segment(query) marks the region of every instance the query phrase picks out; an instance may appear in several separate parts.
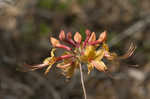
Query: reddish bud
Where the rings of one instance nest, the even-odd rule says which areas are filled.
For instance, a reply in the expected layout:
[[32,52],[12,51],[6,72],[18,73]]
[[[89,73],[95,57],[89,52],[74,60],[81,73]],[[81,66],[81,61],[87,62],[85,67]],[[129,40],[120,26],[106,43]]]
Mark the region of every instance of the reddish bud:
[[73,50],[69,47],[65,45],[61,44],[60,44],[59,40],[58,40],[53,37],[51,37],[50,40],[52,44],[53,47],[62,48],[66,49],[66,50],[70,51]]
[[91,33],[90,30],[87,29],[85,32],[86,34],[86,36],[90,36]]
[[105,31],[101,33],[98,39],[98,40],[90,42],[88,43],[91,45],[93,45],[101,43],[105,41],[107,36],[107,32]]
[[85,32],[86,34],[86,38],[83,44],[83,47],[85,47],[90,37],[91,32],[89,32],[91,31],[87,29]]
[[95,32],[92,32],[92,33],[88,41],[88,42],[92,42],[96,40],[96,36]]
[[53,47],[56,47],[60,45],[60,44],[59,40],[55,39],[54,37],[50,37],[50,41]]
[[68,31],[67,36],[66,42],[74,46],[75,48],[76,45],[74,41],[72,39],[72,34],[73,33],[69,32]]
[[76,32],[74,36],[74,41],[79,44],[81,43],[82,37],[80,33],[78,32]]
[[72,39],[72,34],[73,33],[69,32],[67,34],[67,39]]
[[65,38],[65,34],[64,30],[61,30],[60,35],[59,33],[59,38],[60,40],[64,40]]
[[104,42],[105,41],[107,36],[107,32],[105,31],[101,33],[98,39],[99,43]]

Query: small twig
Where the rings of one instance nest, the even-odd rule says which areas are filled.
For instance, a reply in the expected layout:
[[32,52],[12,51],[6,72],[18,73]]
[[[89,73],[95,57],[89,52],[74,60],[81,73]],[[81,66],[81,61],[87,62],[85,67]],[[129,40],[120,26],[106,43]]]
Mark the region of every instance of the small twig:
[[80,67],[80,71],[81,81],[82,87],[84,94],[84,99],[88,99],[87,98],[86,90],[84,82],[82,69],[81,64],[78,66]]

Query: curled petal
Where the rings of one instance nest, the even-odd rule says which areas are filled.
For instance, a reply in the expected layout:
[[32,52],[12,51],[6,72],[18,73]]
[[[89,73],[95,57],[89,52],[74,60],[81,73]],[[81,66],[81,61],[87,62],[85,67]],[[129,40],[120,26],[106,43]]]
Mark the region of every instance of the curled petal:
[[92,32],[92,33],[88,41],[88,42],[92,42],[96,40],[96,36],[95,32]]
[[75,70],[78,66],[78,62],[72,62],[70,66],[68,66],[64,69],[62,69],[63,71],[64,76],[67,78],[71,78],[75,71]]
[[71,66],[63,70],[63,73],[66,78],[71,78],[73,75],[75,71],[75,67],[73,66]]
[[64,30],[61,30],[60,34],[59,35],[59,39],[61,40],[65,40],[65,34]]
[[74,41],[79,44],[81,43],[82,37],[80,33],[78,32],[76,32],[74,36]]
[[71,78],[74,73],[75,69],[79,67],[79,62],[77,61],[73,61],[73,60],[69,58],[70,59],[64,59],[63,62],[58,64],[57,67],[61,69],[62,70],[62,74],[67,78]]
[[72,61],[71,63],[65,64],[63,63],[62,65],[61,63],[56,66],[61,69],[65,69],[72,65]]
[[92,65],[98,70],[104,72],[106,72],[108,70],[105,64],[101,61],[91,61]]

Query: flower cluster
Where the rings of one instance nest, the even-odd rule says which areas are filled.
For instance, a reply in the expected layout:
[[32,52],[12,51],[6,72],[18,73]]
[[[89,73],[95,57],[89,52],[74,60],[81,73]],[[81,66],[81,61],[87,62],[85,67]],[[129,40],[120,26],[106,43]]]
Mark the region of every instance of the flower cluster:
[[[45,74],[47,74],[51,68],[56,62],[61,61],[55,66],[62,70],[64,75],[68,78],[70,78],[73,74],[76,69],[78,69],[80,64],[82,63],[87,64],[88,71],[88,75],[94,67],[95,68],[100,71],[105,73],[108,72],[108,69],[104,62],[103,63],[102,59],[105,58],[109,60],[124,59],[130,57],[133,53],[135,49],[134,43],[133,45],[132,43],[128,51],[123,56],[119,56],[115,53],[111,53],[107,44],[106,45],[107,32],[105,31],[100,34],[97,40],[95,32],[91,32],[90,30],[86,30],[85,33],[86,33],[86,37],[84,41],[82,41],[82,37],[80,33],[78,32],[75,33],[74,37],[72,37],[72,33],[70,32],[69,31],[66,35],[63,29],[61,32],[60,30],[59,39],[61,40],[57,40],[56,38],[52,37],[50,37],[50,41],[53,47],[54,47],[51,51],[51,56],[46,58],[43,62],[44,63],[33,66],[27,66],[31,69],[30,70],[42,69],[41,68],[47,67]],[[60,56],[55,56],[55,50],[61,48],[67,50]],[[70,44],[70,46],[65,45],[60,43],[60,41]],[[72,39],[73,38],[75,39]],[[73,47],[70,47],[71,46]]]

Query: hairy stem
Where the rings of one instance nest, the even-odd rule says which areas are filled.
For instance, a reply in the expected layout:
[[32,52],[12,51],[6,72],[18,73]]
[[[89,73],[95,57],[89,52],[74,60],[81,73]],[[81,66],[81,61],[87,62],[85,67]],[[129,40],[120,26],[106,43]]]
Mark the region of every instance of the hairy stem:
[[80,71],[81,81],[82,87],[84,94],[84,99],[88,99],[87,98],[86,90],[83,77],[83,73],[82,68],[80,63],[79,68],[80,66]]

